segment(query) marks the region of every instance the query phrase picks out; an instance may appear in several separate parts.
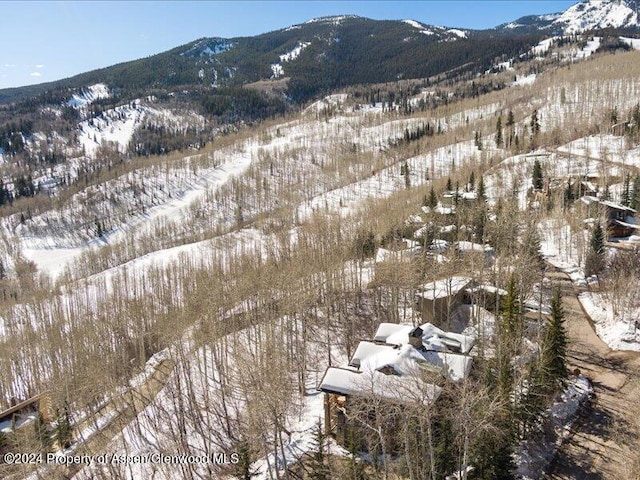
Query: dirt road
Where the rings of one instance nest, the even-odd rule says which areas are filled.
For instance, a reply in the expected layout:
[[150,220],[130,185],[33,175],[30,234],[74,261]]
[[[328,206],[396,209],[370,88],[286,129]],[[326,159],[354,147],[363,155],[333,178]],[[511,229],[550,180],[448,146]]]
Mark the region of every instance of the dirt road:
[[640,478],[640,397],[640,354],[633,352],[614,352],[597,336],[588,318],[582,309],[570,280],[564,273],[554,272],[548,276],[562,285],[566,323],[569,338],[568,357],[570,368],[577,369],[592,381],[594,389],[594,397],[590,405],[576,421],[553,462],[545,479],[610,479],[619,480]]

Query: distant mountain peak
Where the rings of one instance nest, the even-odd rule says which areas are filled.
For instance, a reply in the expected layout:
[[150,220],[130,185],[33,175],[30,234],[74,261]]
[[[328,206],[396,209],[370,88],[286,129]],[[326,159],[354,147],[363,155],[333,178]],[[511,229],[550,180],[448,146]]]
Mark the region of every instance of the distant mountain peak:
[[561,26],[565,33],[577,33],[589,30],[605,28],[623,28],[636,27],[639,25],[638,21],[637,2],[626,0],[583,0],[568,9],[553,21],[553,25]]
[[562,12],[551,14],[526,16],[498,27],[499,29],[518,30],[536,29],[551,32],[557,34],[571,34],[594,30],[610,28],[636,28],[640,27],[639,16],[640,1],[636,0],[582,0]]
[[321,17],[313,18],[305,22],[306,24],[315,23],[322,23],[340,25],[344,20],[351,19],[357,19],[364,18],[357,15],[336,15],[332,16],[325,16]]

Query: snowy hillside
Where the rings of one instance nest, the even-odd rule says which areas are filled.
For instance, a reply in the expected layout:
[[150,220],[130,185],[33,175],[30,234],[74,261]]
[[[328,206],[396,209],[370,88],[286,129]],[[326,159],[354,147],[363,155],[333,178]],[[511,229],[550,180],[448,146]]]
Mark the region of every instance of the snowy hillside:
[[110,94],[108,87],[104,84],[100,83],[88,87],[73,95],[71,99],[68,101],[68,105],[78,109],[84,107],[98,99],[109,98]]
[[563,12],[553,14],[528,16],[502,25],[498,28],[513,32],[522,31],[550,31],[556,34],[568,35],[593,30],[612,28],[624,28],[637,29],[640,25],[638,13],[638,2],[634,0],[582,0]]
[[634,3],[623,0],[585,0],[571,7],[553,21],[552,26],[563,28],[566,34],[576,33],[594,29],[638,27],[640,25],[638,21],[638,14]]

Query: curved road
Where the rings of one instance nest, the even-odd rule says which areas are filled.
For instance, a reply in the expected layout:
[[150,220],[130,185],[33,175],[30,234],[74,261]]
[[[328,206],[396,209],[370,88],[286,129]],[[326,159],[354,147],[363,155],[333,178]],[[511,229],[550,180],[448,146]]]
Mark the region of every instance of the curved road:
[[640,479],[640,353],[612,351],[596,334],[577,298],[576,291],[568,276],[560,272],[552,272],[548,277],[561,285],[564,297],[565,323],[569,339],[568,348],[568,361],[571,369],[577,369],[592,381],[595,394],[590,404],[575,422],[552,463],[545,478],[552,479],[593,479],[612,480]]

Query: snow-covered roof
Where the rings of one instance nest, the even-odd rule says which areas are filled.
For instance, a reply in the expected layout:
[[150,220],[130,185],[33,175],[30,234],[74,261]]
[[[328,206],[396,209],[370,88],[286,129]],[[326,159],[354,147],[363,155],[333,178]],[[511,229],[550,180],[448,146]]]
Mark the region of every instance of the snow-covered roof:
[[479,244],[468,241],[459,241],[454,243],[456,250],[468,252],[468,251],[481,252],[494,252],[494,248],[487,244]]
[[[475,336],[471,335],[466,335],[443,331],[430,323],[425,323],[419,327],[422,331],[422,344],[426,350],[431,350],[445,352],[452,350],[458,350],[463,353],[468,353],[472,348],[475,342]],[[391,323],[381,323],[374,337],[375,342],[383,342],[389,345],[403,346],[409,344],[409,334],[416,328],[409,325],[403,325]]]
[[467,192],[463,192],[460,194],[461,198],[465,199],[466,200],[476,200],[478,197],[477,192],[471,191]]
[[421,293],[420,291],[417,295],[429,300],[432,300],[440,298],[444,298],[455,295],[470,285],[472,281],[470,277],[455,276],[448,278],[439,280],[425,284],[420,287]]
[[438,239],[434,239],[429,247],[429,250],[436,251],[440,252],[445,251],[449,248],[449,244],[446,240]]
[[349,365],[356,368],[360,368],[364,359],[377,354],[386,350],[388,346],[382,344],[364,341],[359,343],[359,344],[350,361]]
[[607,200],[602,200],[593,196],[585,195],[579,199],[585,204],[590,205],[593,203],[597,203],[616,210],[627,211],[633,213],[637,213],[637,210],[625,206],[618,203]]
[[598,203],[599,201],[597,197],[586,195],[585,195],[580,198],[580,201],[588,205],[592,204],[593,203]]
[[[453,381],[458,381],[468,376],[472,363],[472,357],[465,355],[472,349],[476,336],[446,332],[429,323],[417,327],[390,323],[381,323],[375,335],[375,342],[361,341],[351,359],[348,367],[341,368],[329,367],[326,372],[318,388],[324,392],[347,395],[378,395],[395,402],[434,402],[440,394],[441,388],[426,382],[423,373],[427,371],[434,372]],[[422,342],[417,345],[408,343],[410,336],[419,338]],[[461,350],[461,354],[451,352],[450,349]]]
[[[450,380],[459,381],[467,375],[471,367],[472,358],[466,355],[451,353],[443,351],[438,351],[418,349],[410,345],[406,344],[399,346],[381,345],[370,342],[361,342],[357,350],[360,355],[365,354],[362,358],[358,358],[357,369],[368,374],[368,378],[377,373],[402,377],[411,377],[415,380],[425,368],[441,374]],[[353,358],[350,366],[355,366]]]
[[318,388],[321,391],[346,395],[376,395],[395,402],[404,403],[415,401],[421,401],[428,404],[435,402],[443,390],[435,385],[422,381],[418,375],[412,374],[386,374],[376,370],[358,371],[346,368],[329,367],[326,372]]
[[615,223],[618,224],[623,227],[635,229],[640,229],[640,225],[621,221],[620,220],[616,220]]
[[600,203],[605,206],[613,209],[625,211],[629,211],[634,213],[637,211],[629,207],[627,207],[618,203],[607,200],[600,200]]
[[389,260],[403,261],[407,261],[411,260],[412,256],[420,252],[421,248],[417,242],[410,240],[405,240],[404,245],[408,247],[401,250],[390,250],[382,248],[378,248],[376,252],[375,262],[380,263]]
[[483,291],[492,294],[497,294],[501,296],[506,296],[507,292],[504,290],[492,285],[483,284],[475,286],[467,290],[471,293],[475,293]]
[[455,207],[453,206],[445,206],[438,204],[434,209],[435,212],[442,215],[451,215],[455,213]]

